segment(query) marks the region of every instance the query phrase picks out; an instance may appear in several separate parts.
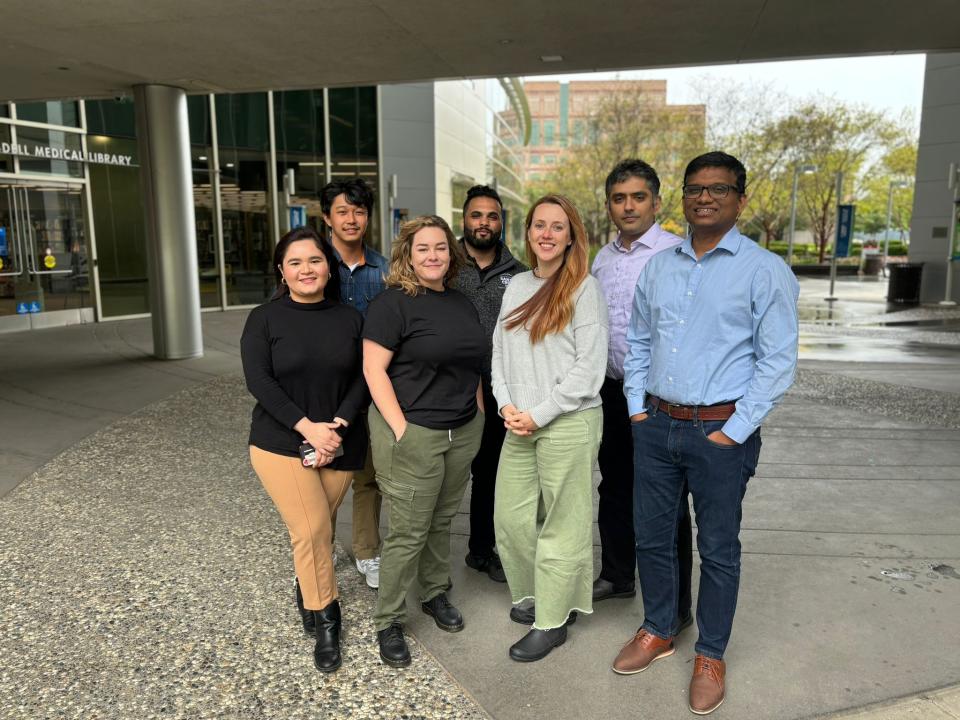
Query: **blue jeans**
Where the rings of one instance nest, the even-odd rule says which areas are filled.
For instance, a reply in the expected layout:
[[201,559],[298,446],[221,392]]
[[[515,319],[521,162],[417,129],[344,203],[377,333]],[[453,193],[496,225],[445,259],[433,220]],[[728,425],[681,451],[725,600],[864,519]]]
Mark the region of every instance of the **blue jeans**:
[[741,445],[723,446],[706,439],[709,434],[723,427],[724,421],[677,420],[654,408],[644,422],[632,423],[635,479],[634,496],[634,516],[638,568],[645,613],[643,628],[662,639],[672,638],[678,631],[677,613],[679,574],[676,547],[677,519],[686,484],[693,499],[701,570],[696,616],[699,630],[696,652],[715,659],[722,659],[731,631],[738,594],[741,553],[739,537],[743,498],[749,478],[755,473],[761,445],[759,429]]

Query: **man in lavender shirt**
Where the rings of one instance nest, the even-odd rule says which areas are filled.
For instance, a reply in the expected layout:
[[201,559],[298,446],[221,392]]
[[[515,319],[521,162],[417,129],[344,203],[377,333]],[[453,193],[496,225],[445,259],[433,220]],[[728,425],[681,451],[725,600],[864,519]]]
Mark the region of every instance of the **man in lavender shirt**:
[[[599,488],[600,499],[598,521],[601,540],[601,571],[593,587],[593,600],[635,596],[636,555],[633,519],[633,498],[634,476],[631,426],[623,389],[623,364],[627,348],[626,337],[637,279],[646,263],[657,253],[680,244],[682,239],[662,229],[655,219],[662,204],[659,195],[660,181],[654,169],[642,160],[628,159],[619,163],[608,176],[606,182],[607,208],[611,219],[619,231],[617,238],[599,250],[591,271],[599,281],[609,308],[609,344],[606,376],[601,392],[603,407],[603,435],[598,458],[602,478]],[[678,520],[677,547],[680,564],[678,615],[681,629],[690,624],[692,549],[691,523],[688,503],[684,500]]]

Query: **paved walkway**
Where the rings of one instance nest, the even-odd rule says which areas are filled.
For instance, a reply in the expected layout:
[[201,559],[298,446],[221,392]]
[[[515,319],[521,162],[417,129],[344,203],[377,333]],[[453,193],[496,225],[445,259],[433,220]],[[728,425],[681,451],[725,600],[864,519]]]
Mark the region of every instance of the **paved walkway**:
[[[133,321],[3,336],[0,443],[0,579],[0,718],[90,717],[517,718],[690,717],[685,700],[694,637],[682,635],[677,655],[634,678],[613,675],[608,664],[642,619],[640,599],[605,601],[572,628],[568,642],[540,664],[518,665],[508,660],[505,650],[524,630],[507,620],[507,590],[464,567],[467,503],[454,523],[454,599],[464,611],[468,628],[456,635],[441,634],[412,602],[409,629],[415,637],[413,667],[399,672],[380,665],[369,617],[375,596],[360,581],[341,548],[339,571],[346,624],[345,666],[331,678],[316,674],[291,599],[291,565],[285,531],[248,465],[244,444],[251,403],[243,387],[236,344],[244,312],[205,314],[206,358],[164,363],[149,359],[150,325]],[[715,716],[731,718],[883,718],[960,718],[956,640],[960,633],[960,493],[960,349],[927,337],[951,333],[923,326],[897,326],[866,285],[840,283],[850,298],[831,309],[857,315],[858,322],[806,317],[802,369],[796,386],[765,427],[761,466],[748,491],[744,516],[744,562],[741,600],[729,654],[729,698]],[[819,287],[804,280],[804,306],[817,315]],[[340,511],[339,538],[350,538],[349,509]],[[867,357],[858,349],[863,328],[871,332]]]

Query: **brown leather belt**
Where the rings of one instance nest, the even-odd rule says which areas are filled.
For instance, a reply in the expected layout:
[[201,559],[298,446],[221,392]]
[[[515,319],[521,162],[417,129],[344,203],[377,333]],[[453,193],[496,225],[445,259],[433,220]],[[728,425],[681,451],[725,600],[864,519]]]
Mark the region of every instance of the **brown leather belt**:
[[654,404],[660,411],[664,412],[671,418],[683,420],[726,420],[736,412],[736,406],[734,402],[703,406],[693,406],[670,403],[658,397],[648,394],[648,403]]

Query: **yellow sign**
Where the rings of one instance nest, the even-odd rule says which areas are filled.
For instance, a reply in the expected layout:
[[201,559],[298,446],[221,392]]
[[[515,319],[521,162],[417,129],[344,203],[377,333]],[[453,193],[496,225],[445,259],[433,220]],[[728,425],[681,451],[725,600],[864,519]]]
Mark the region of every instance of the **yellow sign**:
[[0,270],[2,270],[4,263],[2,258],[0,258]]
[[45,266],[49,269],[53,269],[56,265],[56,260],[55,256],[51,254],[45,256],[43,261]]

